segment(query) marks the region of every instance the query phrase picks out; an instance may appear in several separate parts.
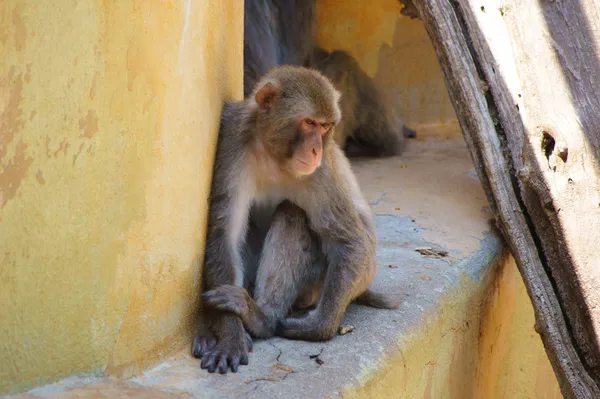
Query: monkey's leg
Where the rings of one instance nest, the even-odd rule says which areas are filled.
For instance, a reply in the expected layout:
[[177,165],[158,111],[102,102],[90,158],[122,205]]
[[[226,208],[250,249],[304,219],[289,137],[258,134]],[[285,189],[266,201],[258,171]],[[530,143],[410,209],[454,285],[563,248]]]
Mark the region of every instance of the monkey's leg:
[[278,322],[286,316],[300,293],[319,283],[325,262],[318,247],[318,243],[311,233],[306,216],[300,208],[288,202],[284,202],[278,206],[264,244],[261,260],[258,269],[254,294],[254,299],[242,288],[230,285],[218,287],[203,294],[205,304],[219,310],[231,312],[239,316],[244,325],[253,336],[263,338],[273,336]]
[[377,270],[373,243],[368,234],[364,234],[358,229],[349,230],[333,224],[334,230],[320,236],[321,249],[326,257],[327,261],[322,290],[317,306],[303,315],[293,315],[278,322],[276,334],[291,339],[297,339],[313,341],[322,341],[332,339],[336,334],[348,305],[366,292]]

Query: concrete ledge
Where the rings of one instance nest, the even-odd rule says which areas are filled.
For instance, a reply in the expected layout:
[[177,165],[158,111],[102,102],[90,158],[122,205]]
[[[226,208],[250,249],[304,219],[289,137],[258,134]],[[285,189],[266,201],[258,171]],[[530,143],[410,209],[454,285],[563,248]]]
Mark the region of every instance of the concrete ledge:
[[[58,383],[31,391],[22,397],[47,397],[62,392],[61,397],[135,397],[286,398],[313,398],[329,396],[360,397],[471,397],[476,388],[474,382],[480,372],[480,344],[487,298],[495,283],[497,272],[506,262],[501,241],[491,230],[489,210],[462,140],[427,140],[411,141],[408,151],[400,158],[357,161],[354,165],[359,180],[375,212],[379,241],[378,257],[380,269],[374,285],[377,290],[401,292],[405,301],[397,311],[379,310],[352,304],[342,323],[354,327],[354,331],[325,343],[310,343],[276,338],[255,343],[249,366],[242,367],[237,374],[211,375],[199,368],[199,361],[190,357],[188,349],[135,378],[125,381],[108,378],[73,377]],[[429,256],[416,252],[416,247],[447,251],[447,256]]]

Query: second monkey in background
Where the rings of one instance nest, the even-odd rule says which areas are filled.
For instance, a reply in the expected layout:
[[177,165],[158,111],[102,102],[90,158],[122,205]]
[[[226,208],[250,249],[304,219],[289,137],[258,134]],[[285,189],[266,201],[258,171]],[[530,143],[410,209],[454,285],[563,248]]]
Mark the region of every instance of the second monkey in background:
[[244,96],[248,95],[262,76],[275,66],[284,65],[298,65],[317,69],[331,80],[342,95],[340,103],[343,116],[343,124],[338,127],[335,140],[345,151],[348,156],[360,156],[379,157],[399,155],[405,147],[405,137],[416,137],[416,131],[402,123],[394,123],[391,118],[389,107],[384,101],[375,83],[360,67],[357,61],[345,51],[337,50],[330,53],[318,47],[314,41],[315,0],[246,0],[244,14]]

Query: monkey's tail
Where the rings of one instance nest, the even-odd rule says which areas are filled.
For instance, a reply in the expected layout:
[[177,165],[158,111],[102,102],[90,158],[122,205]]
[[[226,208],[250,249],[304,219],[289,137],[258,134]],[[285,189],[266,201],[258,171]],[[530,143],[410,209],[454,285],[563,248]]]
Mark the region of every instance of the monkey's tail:
[[360,304],[372,307],[384,309],[395,309],[399,307],[402,302],[398,299],[391,295],[375,292],[369,289],[368,288],[365,292],[356,299],[356,302]]

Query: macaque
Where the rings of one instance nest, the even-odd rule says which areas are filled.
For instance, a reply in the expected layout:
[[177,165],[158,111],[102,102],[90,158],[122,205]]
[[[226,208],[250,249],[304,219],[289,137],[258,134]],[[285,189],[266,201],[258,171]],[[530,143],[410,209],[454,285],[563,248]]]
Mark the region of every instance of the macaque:
[[401,129],[396,129],[391,119],[390,112],[373,80],[361,69],[357,61],[345,51],[337,50],[330,53],[317,47],[313,52],[310,64],[331,80],[334,85],[342,94],[340,105],[344,118],[341,125],[337,126],[335,140],[346,152],[350,156],[361,156],[380,157],[400,154],[404,147],[404,137],[411,138],[416,137],[416,132],[403,123]]
[[247,364],[252,336],[266,338],[274,335],[301,340],[329,340],[335,335],[348,305],[355,300],[378,308],[395,308],[399,304],[393,297],[371,291],[369,287],[377,271],[375,226],[370,208],[360,190],[348,160],[333,139],[342,116],[339,106],[340,94],[328,79],[317,71],[301,67],[284,66],[273,69],[262,78],[245,101],[225,103],[222,114],[211,193],[203,278],[206,321],[193,343],[193,355],[202,359],[201,367],[211,372],[237,371],[240,364]]
[[289,65],[306,66],[314,45],[314,14],[315,4],[314,0],[245,0],[244,5],[244,97],[248,96],[263,75],[276,66]]
[[333,82],[334,86],[342,93],[341,106],[344,117],[344,126],[338,129],[335,140],[349,156],[363,156],[380,157],[400,154],[404,147],[404,137],[416,137],[416,132],[401,122],[391,121],[388,106],[384,101],[374,82],[360,67],[356,60],[345,51],[335,51],[330,54],[315,45],[314,25],[315,0],[245,0],[244,41],[244,96],[249,95],[261,77],[273,67],[281,65],[291,65],[306,66],[318,69]]

